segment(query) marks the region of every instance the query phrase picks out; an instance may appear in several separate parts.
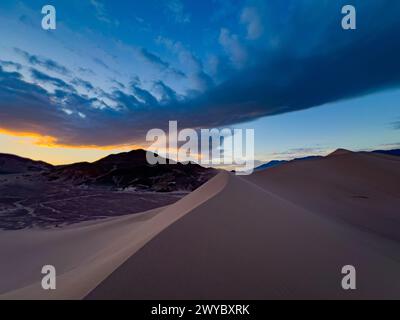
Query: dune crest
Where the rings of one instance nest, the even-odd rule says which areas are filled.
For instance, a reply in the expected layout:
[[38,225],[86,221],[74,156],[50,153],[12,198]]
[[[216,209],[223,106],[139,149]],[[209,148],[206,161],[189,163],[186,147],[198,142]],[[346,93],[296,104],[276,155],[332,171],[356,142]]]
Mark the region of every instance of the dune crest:
[[[5,283],[0,283],[0,289],[9,288],[4,292],[0,292],[0,299],[81,299],[86,295],[128,258],[143,247],[154,237],[200,204],[207,201],[223,189],[227,181],[227,173],[221,173],[198,189],[169,207],[152,210],[145,213],[110,219],[96,223],[87,223],[62,230],[48,231],[28,231],[6,232],[0,236],[0,252],[2,256],[8,255],[10,259],[0,266],[0,273],[14,272],[10,283],[4,278]],[[57,291],[43,291],[40,282],[42,277],[40,273],[41,267],[45,264],[53,264],[58,272],[57,281]],[[32,252],[37,252],[36,265],[30,262]],[[12,255],[11,252],[18,252],[18,255]],[[12,242],[15,246],[5,245]],[[17,283],[13,283],[14,279],[18,279]]]
[[327,157],[339,156],[343,155],[352,154],[353,152],[349,150],[341,148],[338,149],[328,155]]
[[[399,191],[396,173],[399,169],[396,162],[367,155],[354,153],[347,157],[335,157],[288,164],[258,172],[253,176],[243,178],[230,175],[226,187],[214,197],[196,208],[156,237],[123,264],[86,297],[89,299],[313,299],[369,299],[398,298],[400,293],[400,241],[394,241],[366,228],[359,217],[365,207],[360,204],[366,199],[354,198],[344,203],[348,214],[353,216],[353,223],[334,218],[336,197],[351,190],[356,191],[361,179],[363,188],[369,187],[373,193],[382,181],[386,181],[386,190]],[[341,288],[342,268],[346,265],[354,265],[357,271],[358,286],[356,291],[346,291]],[[384,232],[391,224],[384,219],[379,232]],[[384,199],[377,198],[375,208],[383,204]],[[314,188],[310,194],[306,188],[309,183]],[[322,202],[310,206],[319,196]],[[292,191],[298,194],[298,198],[292,198]],[[281,180],[280,188],[272,188]],[[291,181],[295,187],[290,189]],[[376,168],[371,173],[370,167]],[[302,197],[305,202],[299,202]]]

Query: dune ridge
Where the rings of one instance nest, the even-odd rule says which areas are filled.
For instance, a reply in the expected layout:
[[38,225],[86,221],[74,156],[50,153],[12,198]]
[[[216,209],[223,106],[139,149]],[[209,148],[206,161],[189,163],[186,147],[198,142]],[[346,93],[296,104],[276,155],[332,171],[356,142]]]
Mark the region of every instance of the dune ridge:
[[400,242],[400,157],[379,154],[360,152],[340,151],[322,159],[288,163],[284,166],[258,172],[247,179],[273,193],[281,195],[296,204],[311,211],[317,212],[322,215],[345,222],[355,227]]
[[[93,291],[88,295],[87,299],[292,299],[319,299],[398,298],[400,293],[400,256],[399,243],[357,230],[350,226],[305,209],[255,184],[248,179],[230,175],[226,187],[217,195],[166,229],[117,269]],[[358,290],[349,292],[341,288],[341,268],[349,264],[356,266],[359,286]]]
[[[221,173],[195,191],[171,206],[153,210],[140,214],[131,215],[120,218],[113,218],[106,222],[90,223],[71,227],[64,230],[44,231],[29,231],[6,232],[0,235],[0,254],[10,256],[9,260],[0,266],[0,272],[4,274],[12,272],[11,284],[4,278],[5,283],[0,283],[0,299],[81,299],[121,264],[160,232],[192,210],[196,206],[210,199],[223,188],[227,180],[227,173]],[[56,291],[44,291],[41,287],[41,276],[40,271],[44,261],[48,264],[54,264],[58,272],[57,280],[58,286]],[[35,263],[31,263],[33,251],[39,253],[40,258],[34,257]],[[13,243],[13,246],[7,246],[6,243]],[[16,255],[9,254],[16,251]],[[14,279],[19,279],[16,284]],[[8,288],[12,290],[5,291]]]

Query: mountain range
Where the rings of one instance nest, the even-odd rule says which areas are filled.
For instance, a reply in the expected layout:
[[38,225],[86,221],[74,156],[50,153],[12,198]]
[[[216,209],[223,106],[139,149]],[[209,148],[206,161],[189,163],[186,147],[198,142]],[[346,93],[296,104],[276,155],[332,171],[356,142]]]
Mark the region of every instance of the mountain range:
[[167,192],[176,191],[192,191],[197,188],[205,182],[211,177],[216,174],[217,170],[210,168],[206,168],[194,163],[187,164],[175,163],[170,160],[168,164],[158,165],[151,165],[147,162],[145,150],[139,149],[128,152],[110,155],[92,163],[86,162],[77,163],[66,165],[54,166],[41,161],[34,161],[29,159],[7,154],[0,154],[0,174],[15,174],[19,173],[30,174],[38,174],[52,182],[68,183],[79,186],[118,189],[133,189],[145,191]]
[[[260,171],[266,169],[272,168],[289,162],[296,161],[312,160],[315,159],[323,158],[323,156],[306,156],[308,157],[296,158],[292,160],[273,160],[259,166],[254,169],[256,171]],[[389,155],[396,156],[400,156],[400,149],[395,149],[391,150],[378,150],[372,151],[372,153]],[[346,152],[348,152],[348,150],[342,149],[337,149],[334,153],[336,154]]]
[[26,158],[20,157],[15,155],[7,154],[0,154],[0,174],[14,174],[19,173],[38,172],[50,170],[54,167],[49,164],[42,161],[36,161]]

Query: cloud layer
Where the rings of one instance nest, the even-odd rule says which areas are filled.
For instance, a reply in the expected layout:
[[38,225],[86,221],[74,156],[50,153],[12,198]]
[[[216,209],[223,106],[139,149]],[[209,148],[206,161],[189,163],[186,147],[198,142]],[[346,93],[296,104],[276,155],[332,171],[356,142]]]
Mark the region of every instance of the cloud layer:
[[[158,43],[175,55],[182,66],[182,70],[144,47],[136,48],[135,52],[149,68],[154,68],[160,75],[160,79],[144,85],[139,78],[128,83],[120,83],[117,78],[112,80],[116,85],[114,89],[106,91],[76,74],[68,68],[50,58],[32,54],[19,48],[15,48],[15,56],[25,60],[24,68],[18,61],[0,60],[0,128],[8,131],[29,132],[54,137],[59,145],[80,145],[103,146],[143,143],[147,130],[154,128],[166,128],[169,120],[178,120],[181,127],[214,127],[225,126],[253,120],[261,117],[305,109],[400,86],[400,19],[400,3],[388,0],[376,1],[354,1],[357,9],[357,30],[345,31],[341,29],[341,7],[346,1],[321,1],[297,0],[288,2],[288,6],[282,6],[280,1],[271,1],[268,6],[253,1],[243,6],[237,16],[237,25],[243,27],[243,34],[222,25],[216,32],[215,42],[220,46],[220,51],[212,55],[215,67],[214,72],[183,43],[163,38],[158,38]],[[195,15],[184,12],[180,2],[173,1],[168,9],[174,14],[174,23],[188,25]],[[162,79],[163,75],[190,82],[193,90],[182,94]],[[104,6],[97,6],[98,18],[106,18]],[[93,5],[99,5],[99,1],[92,1]]]

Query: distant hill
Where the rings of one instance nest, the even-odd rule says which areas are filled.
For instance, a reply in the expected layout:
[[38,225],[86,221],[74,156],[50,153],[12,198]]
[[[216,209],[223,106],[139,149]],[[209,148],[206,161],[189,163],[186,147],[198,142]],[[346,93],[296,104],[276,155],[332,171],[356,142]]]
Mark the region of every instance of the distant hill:
[[[323,158],[322,156],[307,156],[309,157],[298,158],[291,160],[273,160],[269,162],[259,166],[254,170],[257,171],[261,171],[259,170],[269,169],[286,163],[294,161],[310,160],[314,159]],[[400,149],[396,149],[392,150],[378,150],[372,151],[372,153],[389,155],[396,156],[400,156]],[[353,152],[345,149],[338,149],[328,155],[327,157],[339,156],[351,153]]]
[[47,163],[40,161],[36,161],[26,158],[20,157],[15,155],[7,154],[0,154],[0,174],[12,174],[23,173],[36,172],[45,171],[49,170],[53,168],[53,166]]
[[284,160],[273,160],[269,162],[261,165],[256,168],[255,167],[255,171],[262,170],[269,168],[270,168],[286,163],[290,161]]
[[353,153],[352,151],[346,149],[340,148],[338,149],[337,149],[331,153],[326,156],[329,157],[340,156]]
[[59,166],[53,166],[41,161],[35,161],[17,156],[8,154],[0,154],[0,174],[39,173],[50,181],[62,183],[69,183],[74,185],[105,188],[116,190],[131,188],[137,190],[162,192],[181,191],[192,191],[200,186],[217,173],[217,169],[205,168],[197,164],[192,163],[185,165],[171,161],[169,164],[163,164],[151,165],[147,162],[145,150],[134,150],[129,152],[110,155],[93,163],[85,162]]
[[392,150],[376,150],[372,152],[374,153],[383,154],[395,156],[400,156],[400,149],[396,149]]
[[205,168],[197,164],[189,164],[185,165],[178,163],[151,165],[147,162],[145,150],[133,150],[135,151],[111,155],[92,163],[85,162],[56,167],[46,174],[51,181],[68,182],[78,185],[82,185],[121,189],[132,188],[138,190],[155,191],[160,192],[183,191],[191,191],[197,188],[218,172],[214,169]]
[[291,160],[273,160],[269,162],[259,166],[256,169],[255,167],[255,171],[258,171],[275,167],[289,162],[296,161],[310,160],[314,159],[323,158],[320,156],[307,156],[309,157],[298,158]]

